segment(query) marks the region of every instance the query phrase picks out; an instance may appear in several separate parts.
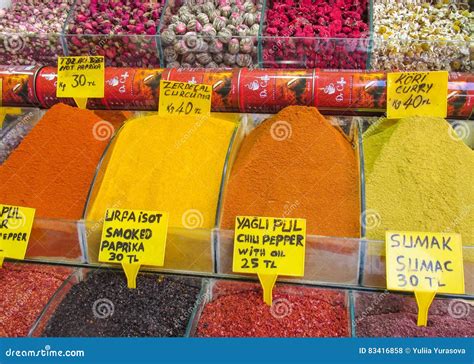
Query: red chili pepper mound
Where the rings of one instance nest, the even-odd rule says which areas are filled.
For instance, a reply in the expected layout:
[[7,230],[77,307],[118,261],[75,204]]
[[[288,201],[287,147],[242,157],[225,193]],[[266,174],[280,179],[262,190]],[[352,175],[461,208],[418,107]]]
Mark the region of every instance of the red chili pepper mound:
[[205,306],[197,328],[196,336],[202,337],[349,337],[348,316],[345,301],[345,294],[342,292],[301,287],[284,286],[273,288],[273,303],[271,307],[267,306],[263,301],[263,294],[259,285],[244,283],[220,282],[213,289],[213,301]]

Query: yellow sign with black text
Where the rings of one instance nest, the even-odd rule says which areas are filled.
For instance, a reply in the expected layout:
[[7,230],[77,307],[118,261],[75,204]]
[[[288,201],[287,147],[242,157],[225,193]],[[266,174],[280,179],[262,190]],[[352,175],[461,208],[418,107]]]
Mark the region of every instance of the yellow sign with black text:
[[211,111],[212,91],[212,86],[210,85],[201,84],[186,82],[160,80],[159,115],[162,116],[209,116]]
[[253,273],[271,275],[300,276],[304,276],[304,271],[306,240],[306,220],[295,218],[279,218],[263,217],[237,216],[235,228],[233,262],[233,271],[237,273]]
[[395,119],[413,116],[426,116],[446,118],[447,114],[448,72],[444,71],[434,71],[430,72],[399,72],[387,73],[387,117],[390,119]]
[[33,208],[5,205],[0,205],[0,267],[4,257],[21,260],[24,259],[30,237],[35,215],[35,209]]
[[58,62],[58,70],[57,91],[56,96],[59,98],[74,98],[80,108],[86,108],[88,98],[103,98],[105,91],[105,64],[103,56],[76,56],[74,57],[59,57]]
[[464,277],[461,235],[454,233],[398,232],[389,230],[386,234],[386,262],[387,286],[388,290],[407,291],[415,291],[460,294],[464,294]]
[[164,265],[167,233],[169,216],[167,212],[146,211],[140,210],[116,209],[107,209],[105,216],[99,253],[99,261],[107,263],[120,263],[159,266]]

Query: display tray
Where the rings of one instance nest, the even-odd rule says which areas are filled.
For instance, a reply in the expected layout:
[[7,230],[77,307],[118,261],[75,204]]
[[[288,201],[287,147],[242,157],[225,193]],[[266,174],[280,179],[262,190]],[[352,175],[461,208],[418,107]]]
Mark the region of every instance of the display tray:
[[[366,212],[365,180],[362,131],[366,131],[369,125],[377,122],[378,118],[340,117],[332,117],[331,122],[338,126],[352,144],[358,159],[359,201],[361,221],[361,229],[357,236],[351,238],[323,236],[312,233],[308,233],[305,269],[305,275],[300,278],[279,277],[282,281],[312,284],[324,284],[337,286],[370,287],[381,288],[385,287],[385,270],[384,245],[382,240],[367,238],[366,228],[371,222],[364,219],[370,218]],[[170,227],[167,240],[167,251],[164,267],[145,267],[146,271],[183,272],[197,274],[236,277],[232,270],[232,249],[234,231],[221,227],[225,193],[229,177],[242,142],[253,129],[269,116],[267,115],[240,115],[240,123],[229,145],[220,179],[220,188],[217,198],[217,206],[214,212],[215,220],[211,228],[203,228],[198,225]],[[96,176],[91,183],[89,195],[83,210],[83,218],[76,221],[56,219],[36,218],[26,256],[28,260],[78,264],[83,263],[95,266],[104,264],[97,261],[103,221],[90,221],[86,219],[88,206],[96,193],[97,188],[105,170],[107,159],[113,149],[114,138],[104,152],[102,159],[96,169]],[[464,264],[466,277],[471,277],[474,272],[474,249],[469,241],[464,241]],[[453,126],[465,126],[473,130],[474,121],[450,121]],[[471,279],[466,279],[466,294],[474,295],[474,284]],[[473,148],[472,133],[463,134],[466,144]],[[26,119],[18,118],[17,127],[24,123]],[[28,119],[32,126],[37,123],[37,119]],[[2,138],[2,148],[7,146]],[[20,134],[19,141],[25,135]],[[8,128],[15,129],[13,124]]]
[[112,269],[98,269],[78,268],[54,294],[29,332],[29,336],[38,337],[60,337],[67,336],[82,337],[86,336],[99,337],[131,337],[156,336],[167,337],[188,336],[190,328],[189,323],[196,309],[206,282],[200,278],[179,276],[161,275],[154,273],[140,273],[137,279],[137,290],[128,290],[123,272]]
[[[105,55],[107,65],[122,67],[209,67],[319,68],[395,70],[433,70],[472,71],[473,47],[472,24],[473,14],[472,3],[462,0],[443,2],[416,1],[407,5],[402,11],[388,1],[380,0],[349,1],[342,7],[320,3],[308,4],[302,1],[291,2],[291,6],[282,1],[247,1],[247,8],[238,10],[245,16],[235,16],[235,1],[229,1],[224,10],[220,9],[216,15],[214,1],[199,9],[191,2],[176,0],[151,3],[141,21],[141,27],[128,22],[135,17],[114,9],[107,9],[107,3],[95,8],[93,18],[83,0],[70,1],[61,5],[55,30],[49,30],[45,16],[34,14],[39,25],[34,32],[26,25],[5,28],[0,37],[0,64],[53,64],[60,55]],[[118,17],[122,22],[111,20],[107,17]],[[224,20],[215,22],[220,16]]]
[[[77,268],[17,263],[14,270],[22,273],[24,283],[29,280],[28,276],[45,269],[67,273],[57,287],[33,314],[28,314],[36,303],[30,301],[18,311],[24,316],[28,330],[18,336],[43,337],[103,337],[167,336],[192,337],[414,337],[420,336],[433,337],[472,336],[473,307],[474,303],[473,297],[441,295],[437,296],[431,306],[427,327],[417,327],[416,322],[416,303],[413,295],[377,290],[363,290],[347,287],[333,288],[299,284],[277,283],[273,291],[273,302],[270,307],[263,303],[261,287],[258,283],[246,280],[206,278],[145,272],[139,274],[136,290],[128,290],[125,275],[120,270],[107,268]],[[6,316],[0,327],[6,328],[13,316],[8,314],[10,309],[6,307]],[[8,330],[0,336],[10,336]]]

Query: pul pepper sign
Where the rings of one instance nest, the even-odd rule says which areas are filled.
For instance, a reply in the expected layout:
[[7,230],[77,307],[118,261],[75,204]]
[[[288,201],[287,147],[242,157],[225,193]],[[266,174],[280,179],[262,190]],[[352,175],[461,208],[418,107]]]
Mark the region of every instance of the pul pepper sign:
[[264,292],[264,300],[268,305],[272,305],[272,290],[278,275],[293,276],[304,276],[304,270],[306,239],[306,220],[295,218],[280,218],[245,216],[236,216],[234,244],[233,263],[233,272],[240,273],[257,273]]
[[414,292],[418,306],[418,326],[426,326],[429,308],[436,293],[464,294],[464,278],[461,235],[454,233],[401,232],[397,231],[386,231],[386,264],[387,286],[388,290],[407,291]]
[[35,215],[35,209],[26,207],[5,205],[0,204],[0,269],[2,266],[4,258],[10,258],[20,260],[24,259],[30,237]]

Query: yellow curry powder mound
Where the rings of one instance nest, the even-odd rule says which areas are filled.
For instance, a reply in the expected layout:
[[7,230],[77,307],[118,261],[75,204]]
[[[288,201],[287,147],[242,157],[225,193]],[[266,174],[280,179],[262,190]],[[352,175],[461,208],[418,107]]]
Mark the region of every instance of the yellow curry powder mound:
[[367,216],[366,229],[367,238],[383,240],[386,230],[394,230],[461,233],[464,245],[474,245],[474,152],[457,137],[456,133],[445,119],[429,117],[411,117],[396,121],[392,120],[384,120],[368,129],[364,135],[364,148],[366,179],[366,194]]

